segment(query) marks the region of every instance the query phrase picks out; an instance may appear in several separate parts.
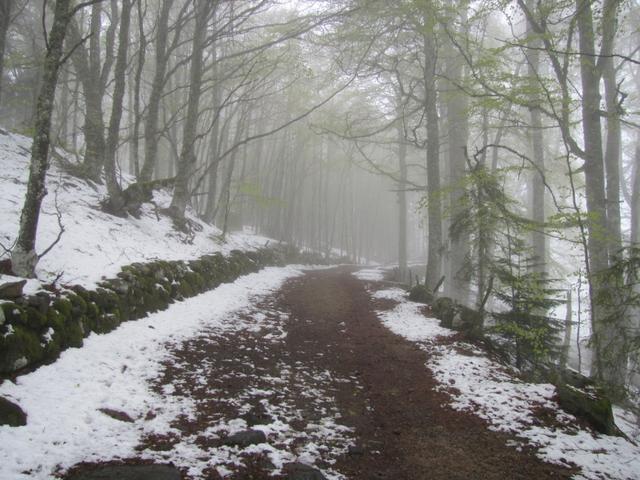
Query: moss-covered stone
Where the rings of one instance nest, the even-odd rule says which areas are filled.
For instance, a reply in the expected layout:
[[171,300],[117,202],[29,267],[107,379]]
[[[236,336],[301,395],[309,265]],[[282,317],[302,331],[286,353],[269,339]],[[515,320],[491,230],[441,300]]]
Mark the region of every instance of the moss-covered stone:
[[18,405],[0,396],[0,425],[7,425],[13,427],[23,426],[27,424],[27,415]]
[[25,366],[53,360],[66,348],[81,346],[84,338],[92,332],[105,333],[112,331],[123,321],[140,318],[152,312],[166,308],[173,300],[187,298],[216,287],[224,282],[234,281],[238,276],[254,272],[267,265],[285,264],[287,261],[301,263],[302,256],[294,248],[282,247],[263,249],[253,252],[232,251],[227,257],[217,252],[189,262],[177,261],[159,261],[147,263],[135,263],[124,267],[116,278],[104,281],[94,290],[88,290],[80,286],[75,286],[62,294],[40,292],[35,295],[0,304],[0,373],[7,374]]
[[113,312],[102,314],[97,320],[95,329],[96,333],[107,333],[113,330],[120,325],[121,321],[120,311],[116,308]]
[[3,311],[5,322],[9,324],[18,325],[23,325],[27,324],[28,320],[28,314],[26,310],[23,306],[13,302],[4,302],[0,304],[0,307]]
[[[85,330],[81,319],[73,316],[70,310],[51,308],[47,313],[47,322],[49,327],[53,329],[53,342],[58,345],[61,350],[71,347],[82,347]],[[55,349],[55,345],[47,349],[50,351]]]
[[435,298],[432,292],[424,285],[416,285],[410,290],[409,297],[410,300],[416,302],[427,304],[432,304]]
[[5,328],[10,329],[0,336],[0,372],[9,373],[16,371],[22,368],[39,361],[44,357],[44,348],[40,340],[39,335],[22,325],[12,325]]
[[439,297],[433,302],[432,307],[432,311],[435,317],[440,320],[441,326],[448,328],[452,328],[453,323],[453,319],[455,315],[455,305],[454,301],[450,298],[446,297]]
[[100,316],[101,312],[100,309],[96,303],[92,301],[88,301],[86,305],[87,305],[87,309],[86,314],[89,319],[96,319]]
[[467,307],[460,305],[456,307],[456,312],[452,321],[452,328],[461,331],[469,338],[473,340],[481,339],[483,334],[484,317],[482,313]]
[[195,295],[197,293],[191,286],[185,278],[177,285],[177,297],[180,299],[188,298]]
[[39,311],[40,313],[45,314],[51,303],[53,299],[51,295],[46,292],[41,291],[33,295],[23,298],[22,301],[23,305],[31,307]]
[[584,420],[596,431],[608,435],[621,435],[620,431],[615,424],[610,400],[604,394],[601,390],[596,387],[592,387],[579,388],[566,384],[558,384],[556,388],[558,396],[558,401],[560,405],[564,410],[573,415]]
[[87,312],[87,303],[84,298],[76,293],[72,292],[65,293],[66,299],[71,303],[71,311],[73,316],[78,317],[84,316]]
[[71,317],[72,313],[72,304],[70,300],[66,298],[57,298],[53,303],[53,308],[60,312],[63,316],[67,317]]
[[43,314],[39,309],[32,307],[26,307],[25,309],[27,316],[27,320],[25,323],[28,327],[34,331],[39,331],[43,329],[47,326],[47,317],[46,310]]

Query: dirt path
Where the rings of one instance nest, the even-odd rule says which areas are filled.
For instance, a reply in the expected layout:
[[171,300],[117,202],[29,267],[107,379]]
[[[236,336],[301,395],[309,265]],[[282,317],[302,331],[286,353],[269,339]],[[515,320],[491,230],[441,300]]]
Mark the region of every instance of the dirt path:
[[[194,405],[193,412],[173,422],[174,432],[147,436],[139,447],[142,457],[151,452],[160,460],[164,451],[198,449],[192,461],[210,466],[199,469],[208,478],[260,479],[273,478],[317,479],[316,472],[269,476],[275,467],[286,473],[297,462],[312,462],[328,476],[365,480],[480,479],[527,479],[570,478],[572,471],[543,463],[530,452],[521,452],[506,446],[509,436],[489,431],[483,421],[470,414],[456,412],[446,406],[446,395],[435,391],[435,381],[425,367],[426,354],[411,343],[387,331],[376,317],[375,310],[391,308],[390,301],[372,301],[363,281],[354,278],[346,268],[310,272],[288,282],[279,293],[238,314],[234,322],[247,322],[242,333],[211,330],[175,349],[154,387],[158,392],[183,397]],[[236,436],[258,431],[265,433],[268,448],[256,441]],[[192,472],[184,471],[185,478],[192,478]]]
[[[283,292],[283,303],[293,312],[288,344],[301,360],[313,358],[320,368],[328,368],[338,375],[357,374],[364,389],[341,393],[337,399],[346,424],[355,427],[358,441],[365,454],[344,456],[336,466],[337,470],[353,479],[517,479],[568,478],[572,472],[545,464],[531,455],[505,446],[508,436],[490,432],[482,421],[472,415],[455,412],[446,406],[446,397],[434,391],[434,381],[425,367],[425,353],[409,342],[391,333],[381,325],[372,309],[372,302],[362,283],[343,270],[333,270],[325,272],[312,272],[301,279],[290,282]],[[324,350],[331,355],[318,356]],[[369,403],[372,409],[362,408]],[[304,352],[298,345],[306,345]]]

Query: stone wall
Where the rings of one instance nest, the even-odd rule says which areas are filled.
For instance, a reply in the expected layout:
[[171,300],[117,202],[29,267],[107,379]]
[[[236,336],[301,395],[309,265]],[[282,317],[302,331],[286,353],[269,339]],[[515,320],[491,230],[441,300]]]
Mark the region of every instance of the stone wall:
[[208,291],[223,283],[234,281],[239,276],[255,272],[266,266],[283,265],[287,263],[318,263],[322,261],[318,256],[301,254],[295,249],[287,247],[261,249],[253,252],[233,251],[227,256],[216,253],[190,261],[158,261],[147,263],[135,263],[123,268],[116,278],[103,281],[95,290],[89,290],[76,286],[56,292],[41,291],[36,294],[0,303],[0,377],[7,377],[53,361],[68,347],[81,347],[84,339],[92,332],[105,333],[112,331],[122,322],[142,318],[148,314],[167,308],[170,303]]

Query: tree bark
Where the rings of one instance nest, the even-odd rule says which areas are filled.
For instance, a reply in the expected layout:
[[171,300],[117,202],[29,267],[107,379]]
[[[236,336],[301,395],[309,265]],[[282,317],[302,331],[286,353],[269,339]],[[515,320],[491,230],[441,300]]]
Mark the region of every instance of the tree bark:
[[142,1],[137,1],[137,7],[139,50],[137,53],[137,63],[134,82],[133,121],[132,136],[131,140],[132,144],[131,148],[133,169],[136,177],[140,175],[139,135],[141,119],[140,99],[141,95],[142,75],[146,58],[146,54],[147,42],[144,31],[144,16],[142,10]]
[[605,178],[602,139],[599,84],[600,76],[595,60],[595,39],[592,10],[590,0],[576,0],[580,56],[580,71],[583,96],[582,101],[582,119],[585,157],[584,167],[586,186],[588,245],[593,342],[595,355],[592,367],[592,374],[607,387],[612,396],[620,395],[625,385],[627,360],[621,323],[622,319],[611,318],[611,312],[598,301],[601,297],[608,297],[612,292],[599,275],[609,267],[609,246],[607,210],[605,191]]
[[174,0],[163,0],[162,6],[158,20],[155,47],[155,71],[152,83],[147,109],[147,116],[144,129],[145,147],[145,151],[144,162],[138,180],[142,182],[147,182],[151,180],[157,160],[158,150],[158,128],[160,104],[162,95],[166,81],[166,73],[168,64],[167,43],[169,15]]
[[619,169],[621,153],[621,137],[620,108],[618,104],[618,87],[616,79],[616,72],[612,56],[617,25],[617,13],[620,0],[605,0],[603,5],[602,34],[603,38],[601,52],[597,65],[601,69],[604,82],[604,89],[607,115],[606,120],[607,127],[606,134],[605,162],[606,176],[607,215],[609,242],[609,255],[615,255],[620,251],[622,244],[620,208],[620,173]]
[[208,193],[207,193],[204,219],[212,224],[215,222],[216,202],[216,188],[219,162],[220,128],[220,123],[222,122],[221,107],[221,89],[218,80],[217,49],[217,43],[214,39],[211,46],[211,52],[213,64],[212,69],[212,74],[215,82],[213,86],[212,99],[214,115],[214,122],[210,136],[210,143],[209,166],[207,176]]
[[182,147],[179,159],[171,208],[173,212],[178,218],[182,218],[190,198],[189,181],[196,163],[196,158],[194,148],[197,135],[197,122],[199,114],[199,104],[201,93],[203,70],[203,58],[209,15],[211,11],[211,4],[209,0],[196,0],[196,16],[190,69],[189,94],[186,119],[183,132]]
[[[448,149],[449,183],[449,199],[451,215],[455,217],[459,214],[461,202],[464,194],[464,188],[463,184],[466,167],[466,151],[469,127],[468,122],[468,96],[456,86],[463,83],[463,60],[451,45],[449,57],[447,63],[448,91],[446,92]],[[463,304],[467,304],[469,297],[469,283],[468,276],[465,272],[465,266],[469,256],[470,237],[468,233],[460,234],[456,239],[450,238],[450,249],[447,276],[445,286],[447,296]],[[465,26],[467,22],[467,1],[459,2],[460,10],[460,25]]]
[[406,281],[408,273],[407,246],[407,196],[406,192],[408,175],[406,159],[407,153],[407,147],[404,132],[402,126],[398,125],[397,129],[398,143],[398,153],[399,181],[397,186],[398,190],[398,263],[399,267],[398,276],[398,281],[402,282]]
[[634,161],[635,165],[632,188],[631,217],[631,242],[634,246],[640,243],[640,132],[636,137]]
[[36,107],[36,114],[35,131],[32,148],[29,176],[25,201],[21,214],[19,231],[17,240],[11,256],[11,267],[15,274],[29,278],[34,277],[38,257],[35,251],[35,244],[39,217],[42,200],[47,193],[45,183],[49,162],[50,131],[58,73],[63,52],[63,46],[70,15],[71,0],[57,0],[54,9],[54,19],[48,38],[48,47],[46,51],[41,87]]
[[11,15],[13,0],[5,0],[0,3],[0,106],[2,99],[2,83],[4,68],[4,58],[6,47],[6,40],[11,18]]
[[[72,61],[77,74],[81,82],[85,100],[85,115],[84,136],[86,149],[84,157],[84,164],[87,176],[94,181],[100,181],[100,171],[104,162],[105,140],[105,129],[102,102],[103,94],[100,84],[100,69],[94,57],[100,53],[96,51],[97,47],[90,45],[90,54],[82,43],[81,31],[75,22],[71,22],[69,34],[73,44],[78,46],[72,57]],[[94,31],[94,25],[98,20],[93,21],[95,16],[101,13],[96,3],[92,13],[92,39],[100,33]]]
[[428,202],[427,206],[428,224],[428,241],[427,266],[425,284],[428,289],[432,289],[440,279],[441,275],[442,235],[442,213],[440,193],[439,122],[437,107],[436,72],[436,55],[435,26],[429,8],[425,8],[424,14],[423,49],[425,59],[424,72],[425,102],[424,106],[427,123],[426,155],[427,171],[427,190]]
[[127,52],[129,45],[129,34],[132,0],[122,0],[122,8],[120,25],[118,50],[114,73],[114,86],[112,110],[108,131],[104,164],[106,184],[107,185],[109,210],[117,214],[123,214],[125,203],[117,176],[116,156],[119,140],[120,125],[123,111],[123,100],[125,92],[125,77],[127,65]]
[[[544,177],[545,165],[542,118],[539,106],[541,101],[537,86],[540,66],[540,57],[539,50],[541,42],[536,37],[530,22],[527,22],[527,41],[529,48],[526,54],[528,65],[528,74],[532,86],[533,100],[530,110],[531,134],[530,133],[533,168],[531,175],[531,207],[532,219],[536,224],[531,234],[534,263],[532,270],[543,275],[546,270],[546,236],[544,232],[545,212],[545,194]],[[533,9],[533,0],[528,0],[529,9]]]

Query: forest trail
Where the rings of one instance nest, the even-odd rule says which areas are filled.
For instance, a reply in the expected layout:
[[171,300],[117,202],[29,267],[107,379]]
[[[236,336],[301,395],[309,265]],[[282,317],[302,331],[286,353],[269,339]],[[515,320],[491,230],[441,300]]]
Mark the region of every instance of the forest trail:
[[[522,479],[569,478],[573,471],[541,462],[531,451],[518,451],[505,445],[513,437],[490,431],[484,422],[470,413],[457,412],[447,406],[446,393],[436,392],[436,382],[425,365],[427,354],[412,343],[388,331],[374,312],[391,308],[393,301],[372,299],[371,290],[382,285],[356,279],[349,268],[308,271],[304,276],[288,280],[282,289],[239,314],[237,321],[248,323],[243,332],[205,332],[174,349],[154,387],[159,392],[191,399],[196,405],[196,414],[177,419],[173,433],[147,436],[138,448],[143,459],[145,450],[156,455],[186,442],[196,444],[201,452],[220,458],[220,467],[204,469],[205,478],[259,479],[264,478],[314,479],[331,478],[396,480],[447,479]],[[300,464],[292,462],[313,463],[319,470],[296,470]],[[282,469],[283,475],[268,475],[274,467]],[[256,319],[262,322],[260,327],[250,327]]]

